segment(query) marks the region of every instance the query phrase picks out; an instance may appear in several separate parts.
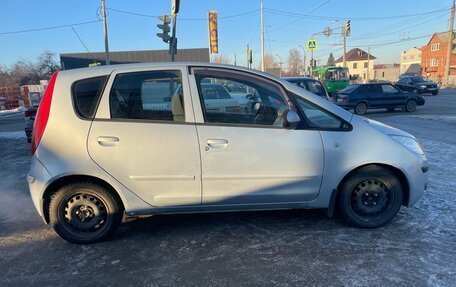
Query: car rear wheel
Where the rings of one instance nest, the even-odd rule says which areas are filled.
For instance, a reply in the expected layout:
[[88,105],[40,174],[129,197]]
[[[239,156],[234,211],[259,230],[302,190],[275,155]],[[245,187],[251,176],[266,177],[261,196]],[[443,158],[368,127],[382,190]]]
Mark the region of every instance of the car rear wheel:
[[397,178],[390,170],[374,165],[366,166],[356,171],[349,179],[344,182],[338,195],[338,206],[340,213],[345,221],[352,226],[363,228],[374,228],[379,227],[387,223],[397,215],[402,203],[403,192],[401,184]]
[[63,187],[54,194],[51,199],[49,211],[51,225],[59,236],[70,242],[78,244],[86,244],[101,241],[108,238],[116,229],[121,222],[123,212],[121,206],[117,201],[113,195],[100,186],[90,183],[76,183]]
[[417,105],[416,101],[412,100],[411,100],[407,101],[407,102],[405,106],[405,110],[408,112],[414,112],[416,110],[417,106]]
[[368,108],[366,103],[358,103],[355,107],[355,109],[354,110],[356,114],[361,115],[365,114]]

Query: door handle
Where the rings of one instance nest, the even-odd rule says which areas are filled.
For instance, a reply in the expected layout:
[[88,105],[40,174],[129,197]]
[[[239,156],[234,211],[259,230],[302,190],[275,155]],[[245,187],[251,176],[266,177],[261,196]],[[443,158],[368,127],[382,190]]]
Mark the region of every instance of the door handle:
[[206,148],[207,151],[209,147],[212,148],[225,148],[228,144],[228,140],[224,139],[207,139],[206,143],[208,148]]
[[119,142],[120,141],[118,137],[108,136],[101,136],[97,138],[97,141],[100,145],[105,146],[112,146]]

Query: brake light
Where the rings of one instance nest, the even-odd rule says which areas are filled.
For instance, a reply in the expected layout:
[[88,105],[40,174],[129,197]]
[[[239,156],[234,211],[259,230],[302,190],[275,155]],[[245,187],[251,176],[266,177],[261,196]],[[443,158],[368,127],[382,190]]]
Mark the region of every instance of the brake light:
[[350,98],[349,97],[345,97],[344,99],[343,97],[343,102],[347,103],[350,102]]
[[35,121],[34,120],[33,133],[31,147],[31,155],[33,156],[39,144],[47,124],[49,116],[51,103],[55,84],[58,73],[58,71],[52,75],[51,79],[42,99],[39,107],[37,111]]

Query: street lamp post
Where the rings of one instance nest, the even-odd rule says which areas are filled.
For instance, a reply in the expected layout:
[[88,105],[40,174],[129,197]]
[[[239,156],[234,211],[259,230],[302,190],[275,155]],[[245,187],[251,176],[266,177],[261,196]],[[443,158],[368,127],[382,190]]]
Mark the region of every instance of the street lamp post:
[[304,46],[300,45],[299,46],[303,51],[303,65],[304,75],[305,77],[307,73],[306,66],[306,51]]

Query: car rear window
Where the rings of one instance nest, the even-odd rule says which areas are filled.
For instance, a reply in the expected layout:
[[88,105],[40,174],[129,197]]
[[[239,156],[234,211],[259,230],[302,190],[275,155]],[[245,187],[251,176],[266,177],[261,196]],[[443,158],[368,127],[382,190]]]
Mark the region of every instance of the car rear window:
[[341,90],[339,93],[350,93],[352,92],[360,86],[361,85],[353,84],[355,85],[350,85]]
[[107,76],[101,76],[82,80],[75,82],[73,85],[72,93],[74,106],[76,112],[80,117],[90,119],[94,118],[96,107],[103,90],[105,83],[107,79]]

